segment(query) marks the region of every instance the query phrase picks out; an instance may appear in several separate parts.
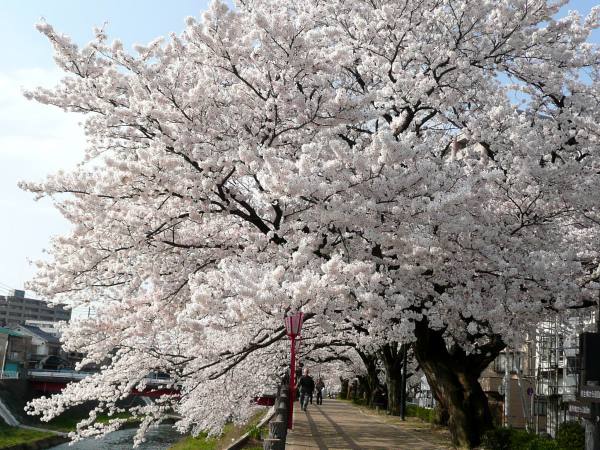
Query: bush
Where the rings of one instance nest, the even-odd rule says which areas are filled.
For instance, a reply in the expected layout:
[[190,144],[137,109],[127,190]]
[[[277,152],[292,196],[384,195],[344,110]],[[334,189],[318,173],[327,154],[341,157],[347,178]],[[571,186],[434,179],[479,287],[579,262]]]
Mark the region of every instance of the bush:
[[556,442],[561,450],[582,450],[585,446],[585,429],[579,422],[565,422],[560,425],[557,434]]
[[352,400],[353,404],[355,404],[360,406],[364,406],[368,403],[367,402],[365,399],[358,397],[353,397]]
[[510,450],[511,438],[511,434],[513,430],[506,428],[499,428],[488,431],[484,434],[482,441],[483,447],[487,450]]
[[255,425],[253,425],[248,431],[250,438],[257,440],[261,440],[262,438],[262,429]]
[[406,415],[410,417],[417,417],[424,421],[431,423],[435,421],[436,414],[434,409],[425,408],[415,405],[407,404],[406,409]]
[[538,437],[529,444],[526,448],[526,450],[563,450],[559,446],[556,441],[546,438]]
[[498,428],[488,431],[484,436],[482,442],[483,447],[487,450],[563,450],[556,441],[535,435],[524,430],[518,430],[507,428]]

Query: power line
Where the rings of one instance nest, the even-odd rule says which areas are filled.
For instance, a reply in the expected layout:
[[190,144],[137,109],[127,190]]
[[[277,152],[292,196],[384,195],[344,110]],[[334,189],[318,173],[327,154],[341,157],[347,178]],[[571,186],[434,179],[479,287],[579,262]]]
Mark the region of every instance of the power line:
[[12,290],[15,289],[10,286],[4,283],[0,282],[0,287],[4,287],[6,289]]

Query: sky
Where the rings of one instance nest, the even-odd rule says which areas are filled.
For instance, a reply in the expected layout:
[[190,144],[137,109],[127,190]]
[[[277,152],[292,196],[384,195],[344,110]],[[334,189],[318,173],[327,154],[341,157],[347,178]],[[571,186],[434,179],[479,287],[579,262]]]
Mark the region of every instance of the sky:
[[156,37],[182,31],[186,16],[198,16],[208,7],[208,0],[64,0],[1,0],[0,5],[0,41],[2,45],[2,57],[0,61],[0,295],[6,294],[8,289],[23,289],[25,282],[33,276],[35,268],[29,261],[42,258],[52,236],[67,233],[70,226],[54,208],[50,200],[34,201],[33,195],[18,188],[17,183],[22,180],[37,181],[60,169],[70,169],[81,159],[85,138],[79,124],[81,116],[65,113],[56,108],[25,100],[21,90],[42,86],[53,87],[62,75],[55,67],[50,44],[33,26],[42,18],[57,30],[70,36],[80,45],[92,40],[94,27],[106,24],[105,29],[111,37],[121,39],[129,49],[135,43],[147,43]]
[[[157,37],[183,31],[185,16],[199,16],[207,7],[209,0],[47,0],[1,0],[0,5],[0,41],[2,45],[2,57],[0,61],[0,296],[10,289],[23,289],[25,282],[33,276],[35,268],[30,262],[44,257],[43,249],[48,248],[51,237],[68,232],[69,226],[48,200],[34,201],[33,195],[18,189],[17,184],[20,180],[37,181],[60,169],[67,170],[72,167],[82,158],[85,138],[79,124],[80,116],[66,114],[57,109],[27,101],[22,95],[22,89],[30,89],[37,86],[52,86],[62,77],[54,65],[50,44],[33,26],[43,18],[57,30],[70,36],[79,44],[84,44],[92,39],[94,27],[106,24],[105,29],[111,38],[120,38],[129,49],[135,43],[146,43]],[[600,0],[574,0],[560,15],[574,8],[585,14],[594,6],[599,4]],[[600,43],[600,31],[596,30],[592,40]]]

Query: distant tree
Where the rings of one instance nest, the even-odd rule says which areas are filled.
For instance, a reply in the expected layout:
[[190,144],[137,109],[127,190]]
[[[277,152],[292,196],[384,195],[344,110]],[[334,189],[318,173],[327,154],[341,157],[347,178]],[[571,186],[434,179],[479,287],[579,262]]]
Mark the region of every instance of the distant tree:
[[[95,40],[81,49],[46,23],[37,26],[54,44],[57,64],[69,74],[56,89],[39,89],[25,94],[41,102],[84,114],[89,144],[84,163],[78,168],[23,187],[41,196],[54,196],[58,208],[74,225],[72,234],[54,240],[51,263],[43,263],[31,287],[42,294],[80,304],[101,301],[97,318],[72,322],[65,332],[66,345],[96,361],[112,359],[100,374],[68,388],[62,395],[33,402],[32,409],[49,417],[69,406],[95,397],[108,410],[152,369],[175,375],[183,394],[146,410],[141,433],[171,407],[183,416],[179,426],[217,430],[227,420],[248,417],[251,399],[288,360],[280,321],[288,311],[304,310],[323,333],[367,347],[413,341],[414,353],[437,399],[447,411],[454,442],[463,448],[478,445],[482,432],[492,426],[487,400],[477,380],[481,372],[522,329],[551,312],[588,305],[597,298],[599,223],[599,48],[585,41],[598,23],[598,7],[582,20],[576,13],[554,20],[564,1],[528,0],[412,0],[392,1],[240,0],[235,11],[216,1],[199,21],[189,18],[184,34],[137,47],[134,56],[98,29]],[[81,428],[80,436],[98,432],[96,427]]]

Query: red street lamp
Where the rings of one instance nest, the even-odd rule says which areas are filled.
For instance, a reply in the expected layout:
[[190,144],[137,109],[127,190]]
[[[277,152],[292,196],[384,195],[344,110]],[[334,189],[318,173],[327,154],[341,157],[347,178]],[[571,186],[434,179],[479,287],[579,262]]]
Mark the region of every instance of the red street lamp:
[[288,429],[292,429],[293,421],[293,407],[295,399],[295,357],[296,337],[300,335],[303,322],[303,312],[300,312],[284,318],[287,336],[291,339],[291,352],[290,375],[290,394],[289,392],[290,405],[288,413]]

